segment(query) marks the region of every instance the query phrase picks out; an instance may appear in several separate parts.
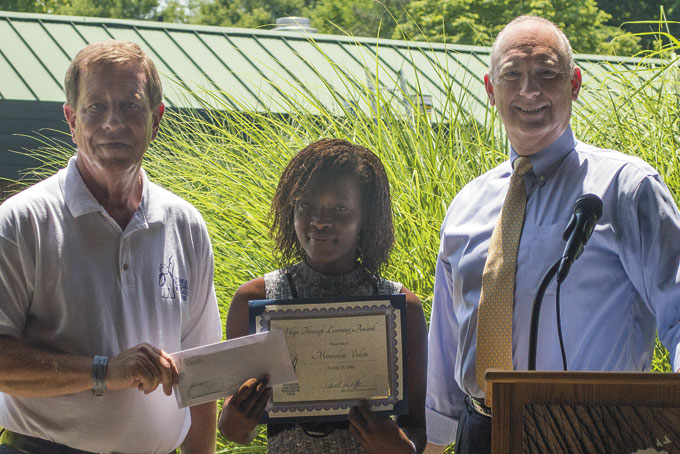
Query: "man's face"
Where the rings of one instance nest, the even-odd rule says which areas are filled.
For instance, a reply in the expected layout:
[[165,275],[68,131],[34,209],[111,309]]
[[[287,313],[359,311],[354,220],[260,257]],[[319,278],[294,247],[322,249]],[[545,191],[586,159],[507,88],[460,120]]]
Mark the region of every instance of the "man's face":
[[163,109],[162,105],[153,111],[146,88],[147,78],[140,64],[117,65],[113,64],[84,71],[80,77],[76,109],[68,105],[64,106],[65,115],[70,126],[72,137],[78,148],[78,160],[90,173],[100,171],[115,173],[137,168],[150,142],[155,138]]
[[485,85],[491,104],[495,105],[506,130],[510,142],[520,155],[529,155],[537,152],[554,142],[567,128],[571,114],[572,101],[576,100],[581,86],[580,70],[576,68],[572,74],[569,70],[566,53],[563,44],[555,32],[546,25],[529,21],[517,25],[506,31],[497,50],[497,61],[495,78],[493,84],[487,74],[485,78]]

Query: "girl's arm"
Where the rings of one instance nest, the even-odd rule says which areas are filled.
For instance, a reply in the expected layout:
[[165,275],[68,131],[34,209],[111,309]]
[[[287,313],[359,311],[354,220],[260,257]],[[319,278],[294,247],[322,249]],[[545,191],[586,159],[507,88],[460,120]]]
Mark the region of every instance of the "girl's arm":
[[[242,444],[249,444],[256,434],[258,422],[264,411],[265,406],[271,394],[271,388],[267,387],[269,376],[247,379],[235,395],[225,398],[222,411],[219,418],[218,427],[223,436],[231,441]],[[235,293],[229,308],[226,325],[227,339],[232,339],[248,335],[248,300],[265,299],[264,278],[258,278],[242,285]]]

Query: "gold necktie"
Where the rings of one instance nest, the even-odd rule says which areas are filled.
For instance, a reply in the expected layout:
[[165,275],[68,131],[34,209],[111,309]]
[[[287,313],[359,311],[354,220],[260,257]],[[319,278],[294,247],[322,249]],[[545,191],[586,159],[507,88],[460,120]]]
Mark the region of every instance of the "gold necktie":
[[487,258],[482,277],[482,285],[478,312],[476,350],[476,380],[481,389],[485,390],[486,385],[484,376],[487,369],[492,368],[507,370],[513,370],[512,351],[512,326],[514,293],[518,246],[523,224],[526,202],[526,188],[523,176],[532,168],[529,158],[520,156],[514,162],[514,169],[500,215],[491,237]]

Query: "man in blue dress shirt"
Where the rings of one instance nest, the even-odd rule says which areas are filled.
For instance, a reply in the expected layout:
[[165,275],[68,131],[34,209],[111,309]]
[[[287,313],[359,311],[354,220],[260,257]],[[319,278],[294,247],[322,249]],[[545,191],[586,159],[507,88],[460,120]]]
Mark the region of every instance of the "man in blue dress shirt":
[[[555,25],[544,19],[524,16],[513,20],[498,36],[492,49],[490,69],[484,80],[487,93],[504,124],[511,146],[510,159],[466,185],[453,200],[442,226],[429,337],[429,354],[427,407],[428,453],[438,453],[456,439],[456,453],[490,453],[491,418],[485,414],[484,393],[475,379],[477,318],[482,278],[490,240],[506,195],[515,159],[520,156],[528,156],[534,169],[524,176],[527,198],[524,222],[518,251],[512,329],[513,367],[517,370],[526,370],[531,306],[542,276],[562,254],[565,246],[562,235],[572,214],[574,202],[585,193],[597,194],[603,201],[604,211],[588,244],[561,287],[561,320],[569,369],[587,371],[649,371],[656,332],[670,352],[674,371],[680,367],[680,270],[680,216],[669,191],[656,171],[640,159],[610,150],[603,150],[576,140],[569,125],[572,104],[577,98],[581,85],[581,72],[574,64],[569,41]],[[555,281],[546,290],[539,328],[537,370],[563,370],[556,325],[555,302]]]

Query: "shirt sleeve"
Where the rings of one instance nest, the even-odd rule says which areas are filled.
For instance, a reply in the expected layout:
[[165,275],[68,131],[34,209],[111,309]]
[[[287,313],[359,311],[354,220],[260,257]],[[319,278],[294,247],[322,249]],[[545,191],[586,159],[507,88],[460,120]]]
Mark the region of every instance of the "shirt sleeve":
[[630,198],[621,198],[624,205],[620,208],[626,215],[621,236],[621,260],[630,279],[650,311],[655,314],[659,339],[670,352],[671,365],[676,372],[680,367],[680,350],[678,346],[680,342],[680,215],[669,191],[658,175],[652,175],[643,179],[631,194]]
[[181,343],[183,349],[191,348],[218,342],[222,339],[221,323],[214,285],[214,259],[208,233],[204,223],[201,218],[199,241],[195,245],[197,252],[195,265],[198,272],[192,273],[197,284],[194,289],[195,293],[192,293],[189,319],[188,323],[184,326]]
[[13,223],[5,210],[0,210],[0,335],[10,336],[17,339],[21,339],[24,328],[30,303],[31,293],[26,277],[26,273],[34,269],[35,265],[26,254],[22,254],[15,233],[16,229],[11,227]]
[[465,395],[455,380],[455,376],[459,335],[459,326],[454,312],[451,291],[451,267],[440,250],[436,268],[433,303],[428,340],[428,364],[426,409],[428,442],[443,445],[449,445],[454,441],[458,423],[463,408]]

